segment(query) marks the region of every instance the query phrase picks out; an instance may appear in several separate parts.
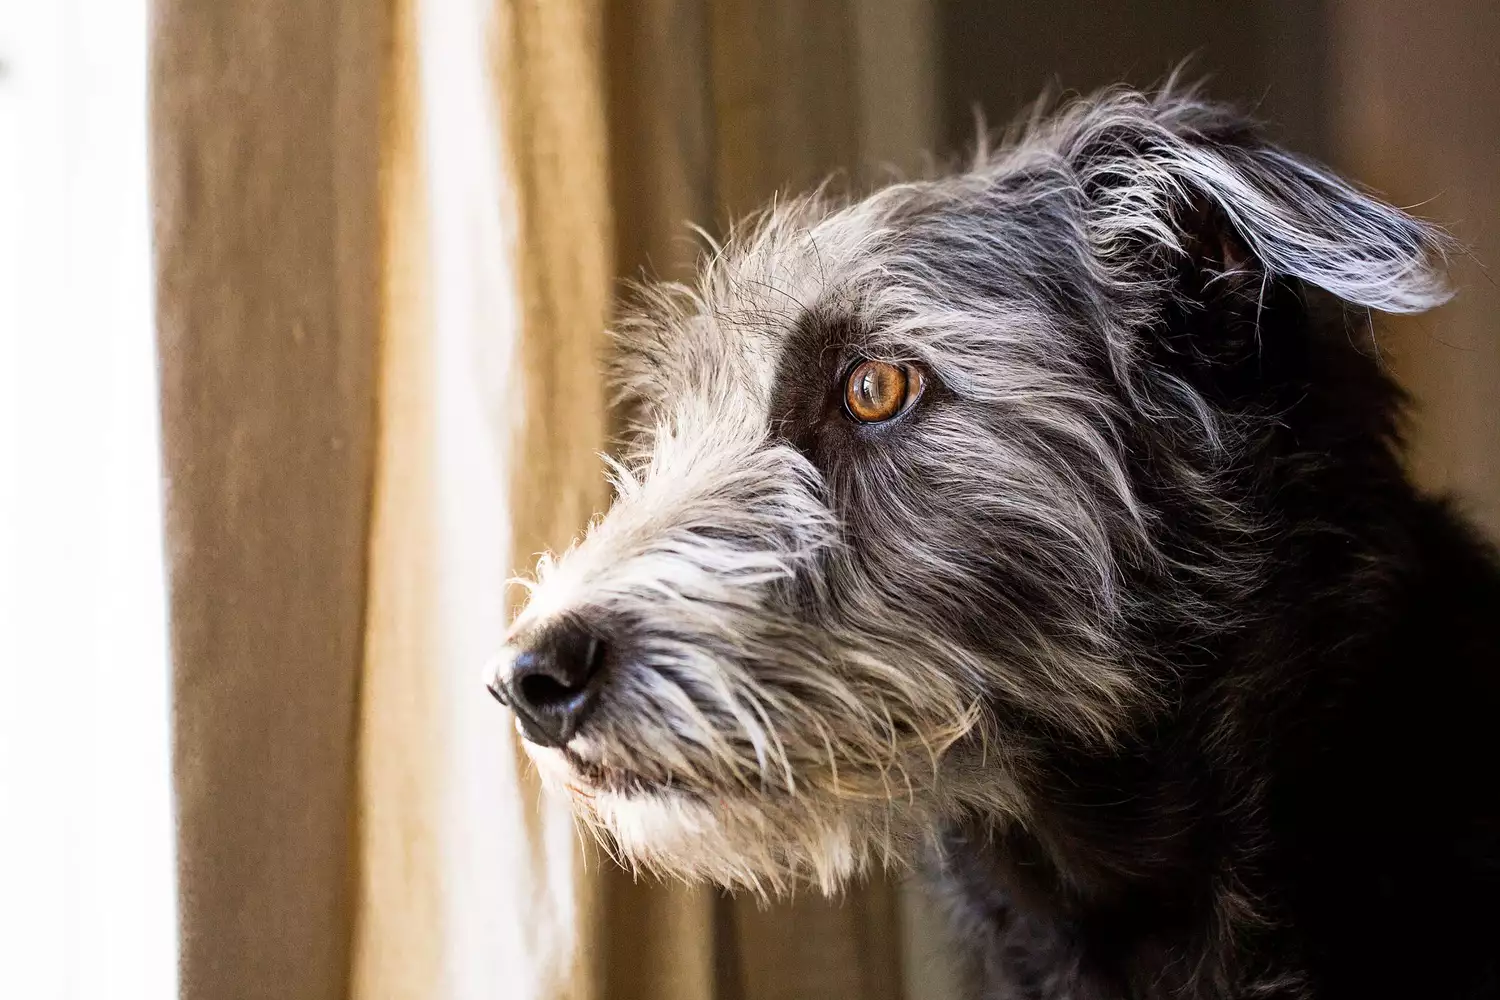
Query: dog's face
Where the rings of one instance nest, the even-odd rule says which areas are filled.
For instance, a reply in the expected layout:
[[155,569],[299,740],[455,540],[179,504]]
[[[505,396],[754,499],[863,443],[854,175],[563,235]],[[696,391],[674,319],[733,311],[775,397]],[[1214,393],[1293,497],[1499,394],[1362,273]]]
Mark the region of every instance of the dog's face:
[[[1232,408],[1170,361],[1182,330],[1233,339],[1273,282],[1298,282],[1362,306],[1408,311],[1436,301],[1435,234],[1406,216],[1261,143],[1236,120],[1192,99],[1121,94],[1078,106],[962,175],[890,187],[852,205],[811,198],[777,209],[706,262],[697,287],[647,289],[643,311],[619,326],[621,384],[633,431],[615,472],[616,501],[569,552],[543,563],[492,685],[514,709],[538,769],[627,862],[663,872],[774,891],[808,879],[830,889],[872,860],[904,860],[938,823],[967,811],[1025,813],[1027,756],[1044,740],[1107,747],[1121,729],[1162,706],[1169,646],[1255,581],[1255,514],[1232,489],[1236,442],[1263,407],[1254,398]],[[1196,365],[1219,349],[1189,345]]]

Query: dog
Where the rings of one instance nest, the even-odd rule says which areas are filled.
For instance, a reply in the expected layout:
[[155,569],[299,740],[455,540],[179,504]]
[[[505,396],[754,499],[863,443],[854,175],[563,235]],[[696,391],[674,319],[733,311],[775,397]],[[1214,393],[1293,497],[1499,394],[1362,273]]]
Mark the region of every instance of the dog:
[[1452,506],[1413,487],[1400,461],[1403,395],[1379,362],[1372,313],[1417,313],[1444,302],[1451,241],[1438,229],[1268,141],[1258,124],[1187,89],[1145,92],[1115,88],[1037,115],[953,174],[893,184],[857,200],[821,192],[777,205],[707,249],[696,284],[644,286],[616,330],[618,402],[630,430],[611,465],[614,503],[564,555],[543,558],[488,685],[512,709],[534,765],[621,862],[636,869],[775,896],[810,883],[830,893],[874,866],[918,869],[951,918],[975,996],[990,998],[1273,998],[1447,1000],[1500,998],[1500,561]]

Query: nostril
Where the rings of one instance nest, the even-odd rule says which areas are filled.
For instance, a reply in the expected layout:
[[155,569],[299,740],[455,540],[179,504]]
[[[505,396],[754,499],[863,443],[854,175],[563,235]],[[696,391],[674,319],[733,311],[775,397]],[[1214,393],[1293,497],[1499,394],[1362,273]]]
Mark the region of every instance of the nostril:
[[590,636],[584,658],[586,677],[591,679],[602,667],[605,655],[605,644],[596,637]]
[[560,704],[575,695],[581,689],[572,687],[547,674],[532,674],[522,678],[519,682],[520,695],[529,705],[539,708],[547,707]]

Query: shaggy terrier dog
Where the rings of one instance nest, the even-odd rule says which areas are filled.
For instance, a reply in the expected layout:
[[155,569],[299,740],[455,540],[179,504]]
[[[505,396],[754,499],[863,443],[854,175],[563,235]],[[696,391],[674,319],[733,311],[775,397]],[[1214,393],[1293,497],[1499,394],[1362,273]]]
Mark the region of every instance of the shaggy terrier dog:
[[1110,91],[1038,119],[955,175],[892,185],[856,202],[818,195],[779,205],[714,248],[694,286],[650,286],[616,332],[629,442],[613,465],[614,504],[566,554],[543,562],[490,686],[514,711],[535,765],[620,860],[635,868],[775,895],[808,882],[830,892],[875,864],[921,869],[951,914],[979,996],[995,998],[1278,998],[1452,1000],[1500,996],[1500,576],[1494,551],[1446,505],[1411,486],[1399,459],[1401,397],[1373,349],[1371,313],[1418,313],[1445,299],[1440,232],[1266,140],[1251,122],[1192,93]]

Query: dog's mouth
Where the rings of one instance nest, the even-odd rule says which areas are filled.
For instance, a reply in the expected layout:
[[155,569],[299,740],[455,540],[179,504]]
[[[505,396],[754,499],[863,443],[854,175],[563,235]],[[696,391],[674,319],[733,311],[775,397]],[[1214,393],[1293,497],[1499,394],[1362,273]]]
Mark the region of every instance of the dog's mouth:
[[576,792],[586,796],[599,793],[606,793],[628,796],[637,796],[676,790],[670,781],[664,781],[625,767],[588,759],[566,748],[561,751],[571,771],[570,787]]

